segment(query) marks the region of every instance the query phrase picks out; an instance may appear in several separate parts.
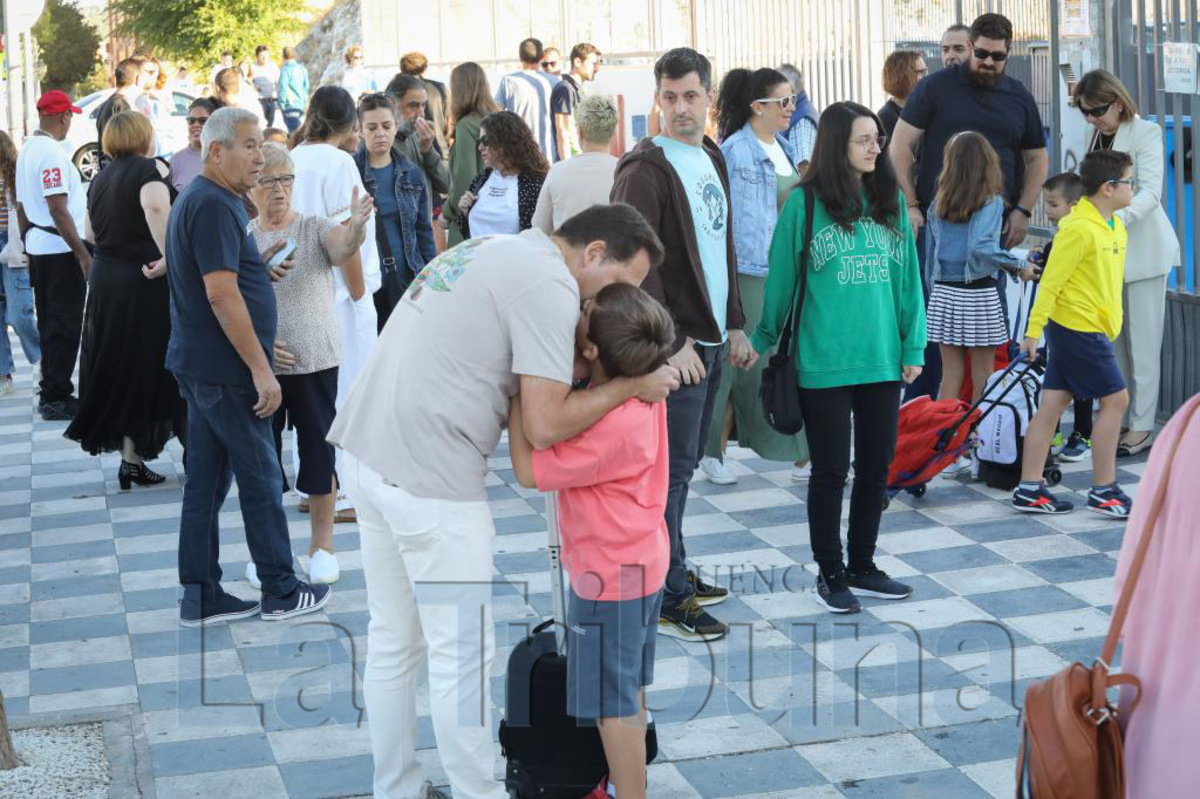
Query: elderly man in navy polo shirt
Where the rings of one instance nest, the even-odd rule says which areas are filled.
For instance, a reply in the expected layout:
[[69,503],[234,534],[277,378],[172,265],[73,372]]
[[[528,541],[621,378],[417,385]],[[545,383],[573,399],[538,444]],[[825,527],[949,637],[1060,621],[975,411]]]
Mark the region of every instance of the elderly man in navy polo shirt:
[[[277,309],[267,265],[279,246],[261,252],[247,230],[248,220],[242,196],[258,183],[263,164],[262,135],[256,115],[243,109],[221,108],[208,117],[201,139],[203,170],[180,194],[169,217],[166,246],[170,300],[171,334],[165,365],[174,374],[188,406],[187,467],[180,522],[179,571],[184,594],[180,609],[180,625],[187,627],[216,624],[261,614],[263,621],[285,620],[320,610],[330,598],[329,585],[309,585],[296,579],[287,523],[282,504],[282,475],[276,456],[271,418],[281,402],[281,390],[273,371],[273,358],[292,357],[276,344]],[[244,601],[222,590],[218,515],[236,476],[247,544],[262,584],[262,602]]]
[[[946,68],[922,80],[908,99],[888,150],[907,202],[910,221],[915,230],[925,225],[925,215],[936,193],[936,183],[942,168],[944,147],[954,134],[967,130],[981,132],[994,147],[1000,159],[1005,185],[1006,212],[1003,231],[1003,247],[1015,247],[1024,240],[1033,208],[1048,171],[1049,162],[1044,131],[1034,96],[1019,82],[1005,74],[1011,50],[1012,24],[1005,16],[989,13],[976,18],[970,29],[972,51],[967,62]],[[935,393],[940,376],[940,363],[933,369],[927,353],[927,368],[921,379],[907,388],[906,397]],[[919,151],[919,165],[915,188],[912,181],[914,156]],[[924,249],[919,242],[918,253],[924,263]]]

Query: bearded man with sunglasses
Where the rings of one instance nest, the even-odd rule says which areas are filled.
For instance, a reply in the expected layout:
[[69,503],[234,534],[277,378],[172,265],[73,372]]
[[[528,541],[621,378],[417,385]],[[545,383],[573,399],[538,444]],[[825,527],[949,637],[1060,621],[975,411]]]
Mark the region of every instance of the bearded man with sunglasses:
[[[1042,123],[1034,97],[1020,82],[1005,73],[1011,55],[1012,23],[1001,14],[990,13],[979,16],[970,27],[972,50],[967,61],[934,73],[919,83],[907,101],[888,150],[907,201],[909,219],[914,229],[919,230],[918,251],[925,272],[924,226],[926,213],[933,200],[947,142],[960,131],[980,132],[998,153],[1004,178],[1005,212],[1002,245],[1006,248],[1018,246],[1025,238],[1034,205],[1048,173],[1049,159]],[[906,399],[936,392],[940,379],[940,358],[936,352],[927,351],[925,372],[906,391]],[[913,175],[914,159],[919,163],[914,186]]]

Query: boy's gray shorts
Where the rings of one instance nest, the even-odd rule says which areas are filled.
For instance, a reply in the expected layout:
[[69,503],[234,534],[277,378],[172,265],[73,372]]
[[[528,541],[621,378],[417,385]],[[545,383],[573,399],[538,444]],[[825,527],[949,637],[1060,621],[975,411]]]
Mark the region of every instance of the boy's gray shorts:
[[567,616],[567,713],[575,718],[586,719],[630,717],[639,713],[638,690],[653,683],[655,648],[662,597],[661,590],[641,598],[617,601],[584,600],[569,589]]

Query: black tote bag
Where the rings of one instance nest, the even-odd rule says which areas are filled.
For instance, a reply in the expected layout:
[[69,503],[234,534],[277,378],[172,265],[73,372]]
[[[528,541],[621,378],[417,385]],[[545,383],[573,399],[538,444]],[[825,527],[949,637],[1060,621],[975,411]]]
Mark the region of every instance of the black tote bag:
[[804,425],[801,409],[796,360],[798,352],[799,322],[806,291],[809,251],[811,247],[815,199],[811,187],[803,186],[805,209],[805,221],[803,243],[798,271],[798,279],[793,303],[789,311],[777,351],[770,359],[762,374],[760,394],[766,419],[772,428],[783,435],[794,435],[802,430]]

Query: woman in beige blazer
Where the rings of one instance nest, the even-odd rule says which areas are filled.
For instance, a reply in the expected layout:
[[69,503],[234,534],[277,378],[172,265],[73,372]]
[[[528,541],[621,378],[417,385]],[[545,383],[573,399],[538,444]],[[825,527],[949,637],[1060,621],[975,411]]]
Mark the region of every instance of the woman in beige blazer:
[[1086,73],[1075,87],[1074,101],[1089,123],[1087,150],[1108,149],[1127,152],[1134,162],[1135,194],[1131,205],[1117,213],[1126,226],[1129,237],[1125,263],[1124,324],[1114,348],[1129,389],[1130,403],[1118,456],[1136,455],[1150,446],[1155,423],[1160,385],[1160,360],[1164,326],[1166,285],[1169,272],[1180,263],[1178,238],[1161,203],[1165,162],[1162,128],[1138,116],[1137,105],[1119,79],[1103,69]]

